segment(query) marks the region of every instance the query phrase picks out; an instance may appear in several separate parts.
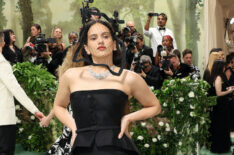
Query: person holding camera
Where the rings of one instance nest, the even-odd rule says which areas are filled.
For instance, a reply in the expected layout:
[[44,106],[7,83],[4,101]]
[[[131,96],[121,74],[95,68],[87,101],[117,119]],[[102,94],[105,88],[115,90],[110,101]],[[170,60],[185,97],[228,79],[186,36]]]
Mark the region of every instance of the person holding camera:
[[192,62],[192,51],[188,49],[185,49],[182,54],[183,55],[183,59],[184,63],[188,65],[189,66],[190,66],[192,72],[190,74],[191,78],[195,80],[196,79],[200,79],[200,71],[197,66],[193,65]]
[[56,75],[56,73],[55,72],[59,65],[61,65],[63,60],[63,52],[65,48],[65,46],[62,39],[63,35],[62,34],[62,28],[61,28],[57,26],[56,26],[52,29],[51,38],[55,38],[56,39],[56,43],[49,43],[48,46],[49,50],[51,53],[51,60],[48,65],[48,71],[54,75]]
[[[144,44],[144,39],[142,34],[138,33],[134,36],[132,36],[133,39],[128,40],[129,39],[125,39],[125,41],[127,41],[127,48],[128,46],[127,55],[127,60],[128,64],[131,64],[134,59],[141,56],[142,55],[148,55],[153,63],[154,59],[153,54],[153,52],[152,48],[149,47]],[[135,40],[133,37],[137,38]]]
[[130,21],[126,22],[126,27],[128,27],[132,36],[136,34],[137,33],[138,33],[136,29],[136,26],[134,22],[133,21]]
[[[162,83],[160,75],[160,71],[159,67],[156,66],[152,64],[152,60],[151,60],[150,56],[146,55],[142,55],[140,58],[139,63],[139,65],[135,64],[138,62],[134,62],[132,68],[133,70],[138,72],[139,75],[146,81],[147,85],[155,87],[153,88],[155,89],[160,89]],[[135,68],[138,67],[139,69]],[[137,71],[138,69],[140,72]]]
[[[143,30],[144,35],[148,36],[150,38],[151,42],[151,47],[153,50],[153,55],[155,58],[157,51],[157,47],[162,44],[162,40],[163,36],[168,35],[170,35],[173,39],[173,47],[176,48],[178,48],[177,47],[173,32],[169,29],[165,27],[166,25],[167,19],[167,15],[163,13],[158,14],[156,13],[148,13],[148,18]],[[156,27],[151,27],[150,29],[150,23],[153,16],[157,16],[157,22],[158,26]]]
[[170,64],[171,64],[169,68],[164,70],[165,74],[166,74],[172,77],[173,78],[183,78],[189,76],[192,71],[191,70],[190,66],[187,65],[183,63],[181,63],[179,58],[176,54],[172,54],[168,57],[170,57]]
[[28,60],[33,63],[34,63],[34,62],[37,58],[37,53],[35,49],[34,48],[36,39],[39,35],[41,32],[41,27],[40,25],[35,23],[35,25],[34,23],[31,27],[31,36],[29,37],[28,38],[22,50],[25,54],[26,52],[25,58],[26,56],[26,60]]
[[20,49],[14,44],[16,40],[15,38],[15,34],[14,34],[13,30],[9,29],[3,31],[5,38],[4,36],[5,45],[2,52],[3,56],[11,63],[11,65],[15,64],[19,62],[23,62],[23,55]]
[[158,66],[160,61],[161,61],[163,55],[164,56],[169,56],[167,55],[172,54],[172,52],[174,49],[173,42],[173,38],[169,35],[165,35],[164,37],[163,35],[162,41],[162,45],[158,45],[157,50],[157,51],[154,61],[155,65]]

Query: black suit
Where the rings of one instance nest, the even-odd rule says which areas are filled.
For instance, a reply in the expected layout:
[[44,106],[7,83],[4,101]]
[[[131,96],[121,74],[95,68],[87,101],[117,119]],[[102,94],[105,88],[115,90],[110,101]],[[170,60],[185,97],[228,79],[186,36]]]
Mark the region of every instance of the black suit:
[[174,71],[173,67],[171,68],[173,73],[173,78],[183,78],[189,76],[192,71],[190,66],[187,65],[183,63],[180,63],[179,67],[175,70]]
[[144,73],[146,74],[146,77],[144,78],[147,84],[147,85],[152,86],[154,86],[154,89],[160,89],[162,83],[160,75],[160,68],[156,66],[152,65],[152,68],[148,73]]

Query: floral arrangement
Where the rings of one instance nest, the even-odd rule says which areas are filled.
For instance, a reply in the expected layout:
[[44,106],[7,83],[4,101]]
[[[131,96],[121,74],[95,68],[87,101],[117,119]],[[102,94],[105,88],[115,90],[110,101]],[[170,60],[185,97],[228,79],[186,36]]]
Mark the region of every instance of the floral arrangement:
[[[196,147],[204,145],[206,143],[207,145],[207,139],[209,135],[208,129],[210,124],[209,113],[211,106],[216,105],[216,97],[207,97],[207,92],[210,87],[208,83],[202,80],[191,80],[188,76],[187,78],[181,79],[165,80],[161,89],[162,90],[153,90],[154,94],[156,95],[160,102],[162,109],[161,114],[151,119],[144,121],[137,122],[132,125],[132,130],[130,133],[135,143],[142,154],[143,155],[153,155],[157,154],[161,155],[168,154],[175,154],[179,153],[186,154],[192,154],[196,153]],[[141,108],[136,99],[132,99],[130,106],[130,110],[133,111],[137,110]]]
[[[48,72],[43,68],[39,65],[34,65],[28,61],[23,63],[18,63],[15,65],[13,67],[14,74],[26,93],[41,112],[42,111],[45,115],[49,113],[52,107],[55,96],[57,89],[57,82],[54,76]],[[42,128],[40,125],[39,120],[16,101],[16,105],[17,125],[18,129],[17,130],[17,143],[21,144],[25,150],[39,152],[43,152],[48,150],[48,149],[54,141],[57,136],[56,134],[59,134],[59,132],[62,132],[62,125],[57,121],[53,122],[53,126],[49,126],[48,128]]]

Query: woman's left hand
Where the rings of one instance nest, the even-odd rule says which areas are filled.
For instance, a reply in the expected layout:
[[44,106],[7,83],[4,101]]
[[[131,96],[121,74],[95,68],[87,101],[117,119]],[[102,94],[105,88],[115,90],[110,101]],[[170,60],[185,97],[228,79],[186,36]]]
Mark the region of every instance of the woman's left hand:
[[129,125],[131,121],[130,120],[128,117],[128,115],[126,115],[122,118],[121,123],[121,130],[118,136],[119,140],[120,139],[122,138],[124,134],[129,135],[128,130]]

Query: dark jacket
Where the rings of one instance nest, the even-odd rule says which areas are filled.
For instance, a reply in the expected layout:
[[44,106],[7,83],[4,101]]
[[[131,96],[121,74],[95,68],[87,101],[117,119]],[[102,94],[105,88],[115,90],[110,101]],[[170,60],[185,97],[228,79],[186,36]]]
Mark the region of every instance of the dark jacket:
[[[143,47],[140,51],[139,49],[140,55],[146,55],[150,56],[150,57],[152,61],[153,64],[154,61],[153,52],[152,48],[149,47],[145,45],[143,45]],[[127,53],[127,61],[130,66],[132,62],[134,57],[134,53],[130,53],[132,52],[128,50]]]
[[5,46],[3,49],[2,53],[6,60],[8,60],[11,64],[12,65],[18,62],[23,62],[23,55],[21,51],[18,47],[14,45],[15,52],[11,50],[9,46]]
[[144,78],[146,82],[149,86],[153,86],[155,90],[156,89],[160,89],[161,85],[162,85],[162,81],[160,77],[160,68],[156,66],[152,65],[152,69],[147,73],[146,72],[146,77]]

